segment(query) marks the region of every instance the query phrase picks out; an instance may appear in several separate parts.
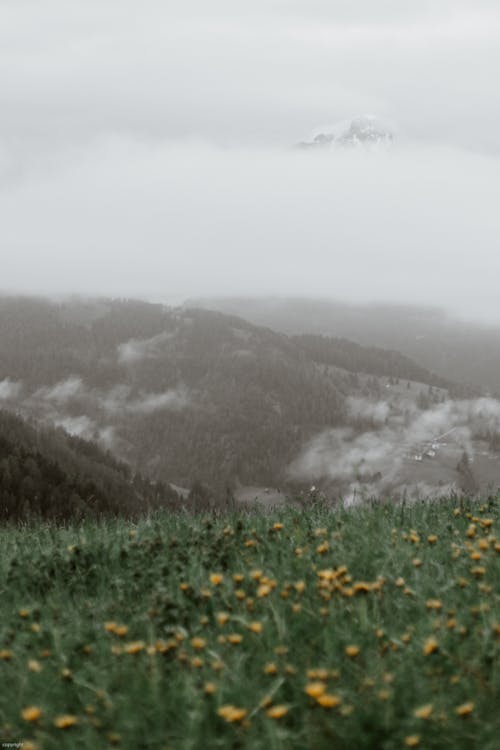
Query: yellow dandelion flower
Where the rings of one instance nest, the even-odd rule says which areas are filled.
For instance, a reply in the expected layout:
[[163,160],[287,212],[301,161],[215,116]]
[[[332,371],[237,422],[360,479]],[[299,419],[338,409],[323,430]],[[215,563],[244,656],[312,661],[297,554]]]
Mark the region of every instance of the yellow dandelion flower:
[[360,648],[356,645],[348,645],[344,650],[346,655],[350,657],[350,658],[354,658],[358,656],[360,652]]
[[259,580],[261,579],[263,575],[263,571],[260,569],[254,569],[250,571],[250,578],[254,580]]
[[279,645],[274,648],[274,653],[279,656],[283,656],[287,654],[289,650],[288,646],[283,645]]
[[438,536],[434,534],[432,534],[427,537],[427,539],[428,543],[432,545],[436,543],[438,540]]
[[206,682],[204,685],[204,693],[207,695],[212,695],[217,691],[217,687],[216,683],[212,682]]
[[405,585],[405,581],[403,577],[398,577],[395,582],[395,584],[396,586],[401,588]]
[[368,593],[372,591],[373,586],[374,585],[368,582],[360,581],[354,583],[352,588],[353,588],[354,593]]
[[426,640],[423,647],[423,652],[425,656],[435,653],[439,648],[439,644],[434,636],[429,636]]
[[210,581],[212,585],[217,586],[223,583],[224,578],[223,574],[219,573],[212,573],[210,576]]
[[418,567],[422,566],[422,560],[419,558],[414,558],[412,561],[412,565],[413,563],[414,567]]
[[322,695],[326,692],[326,686],[323,682],[319,681],[314,681],[307,684],[304,689],[305,693],[312,698],[316,699]]
[[206,646],[206,641],[204,638],[198,637],[194,637],[191,641],[191,643],[192,647],[196,650],[201,650],[205,648]]
[[306,585],[305,581],[301,580],[294,583],[294,587],[297,592],[297,593],[302,594],[306,587]]
[[78,723],[78,720],[76,716],[68,714],[58,716],[54,721],[54,724],[57,728],[62,729],[67,729],[72,727]]
[[240,599],[240,601],[246,598],[246,592],[242,589],[236,589],[234,592],[234,594],[239,601]]
[[241,643],[244,637],[240,634],[234,633],[233,634],[229,634],[227,637],[228,642],[232,644],[233,645],[237,645]]
[[128,633],[129,629],[128,626],[124,625],[117,625],[113,633],[119,637],[125,637]]
[[218,710],[218,715],[227,721],[231,723],[240,722],[246,717],[247,713],[246,709],[236,707],[232,705],[222,705]]
[[302,605],[299,603],[293,603],[292,606],[292,611],[295,613],[300,613],[302,609]]
[[18,612],[18,613],[21,618],[25,618],[29,617],[30,614],[30,610],[26,608],[21,608]]
[[262,584],[258,586],[256,594],[258,598],[261,598],[266,597],[270,594],[272,589],[270,588],[272,587],[267,584]]
[[191,664],[193,668],[200,669],[204,664],[204,660],[199,657],[195,657],[191,660]]
[[70,669],[66,667],[62,669],[60,675],[62,679],[69,681],[72,679],[72,673]]
[[328,552],[329,548],[329,544],[326,540],[316,548],[316,552],[319,554],[324,554]]
[[42,671],[42,666],[39,661],[38,661],[34,659],[28,661],[28,667],[29,671],[33,672],[38,673]]
[[238,584],[242,582],[244,579],[244,574],[238,573],[232,575],[232,577],[234,582]]
[[320,695],[316,698],[316,702],[320,705],[325,708],[333,708],[339,706],[342,701],[340,697],[334,694],[330,694],[325,692]]
[[426,601],[426,605],[427,609],[432,610],[440,610],[442,607],[442,603],[440,600],[436,599],[430,599]]
[[330,677],[330,673],[328,669],[322,668],[318,668],[316,669],[309,669],[307,672],[307,676],[309,680],[321,680],[326,681]]
[[278,670],[276,664],[273,662],[269,662],[265,665],[263,670],[265,674],[269,675],[273,675],[277,674]]
[[405,738],[404,742],[407,747],[416,747],[419,745],[420,741],[420,736],[418,735],[410,735]]
[[23,719],[28,722],[36,722],[42,715],[42,710],[37,706],[28,706],[21,711],[21,715]]
[[139,653],[145,649],[145,645],[144,641],[135,641],[127,644],[124,648],[125,653],[133,655]]
[[1,649],[0,652],[0,660],[8,661],[12,659],[12,653],[10,650],[6,649]]
[[185,582],[181,582],[179,586],[180,590],[184,592],[186,592],[190,587],[189,583]]
[[249,623],[248,628],[251,632],[258,634],[262,632],[263,628],[262,623],[258,621],[254,621],[254,622]]
[[414,717],[421,719],[429,719],[433,712],[433,704],[427,704],[422,706],[414,711]]
[[108,621],[104,623],[104,631],[114,633],[116,628],[117,627],[118,627],[117,623],[114,621]]
[[40,632],[41,628],[40,624],[38,623],[32,623],[31,628],[32,632],[36,633]]
[[267,709],[266,714],[269,717],[276,720],[280,719],[288,713],[289,709],[286,705],[278,704]]
[[273,527],[272,527],[274,531],[278,531],[283,529],[283,523],[279,522],[275,522],[277,523],[274,523]]
[[478,566],[471,568],[471,574],[475,576],[476,577],[480,577],[484,576],[486,572],[486,568],[481,566]]
[[455,711],[458,716],[465,717],[471,714],[475,708],[475,704],[472,702],[466,702],[456,707]]
[[215,617],[218,624],[218,625],[222,626],[227,623],[230,618],[230,617],[229,613],[225,612],[217,612]]

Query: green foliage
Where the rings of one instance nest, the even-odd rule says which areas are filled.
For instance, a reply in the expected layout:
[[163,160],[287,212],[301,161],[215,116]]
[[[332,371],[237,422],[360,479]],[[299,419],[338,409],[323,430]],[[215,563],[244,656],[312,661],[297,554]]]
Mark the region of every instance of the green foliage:
[[[499,501],[492,497],[482,505],[464,500],[456,510],[451,502],[394,506],[390,504],[336,511],[315,504],[306,511],[289,508],[261,515],[239,513],[197,516],[157,514],[136,523],[113,521],[56,528],[48,524],[0,530],[0,572],[3,581],[0,656],[2,740],[31,740],[44,748],[143,748],[181,750],[232,748],[304,750],[398,749],[416,735],[420,748],[459,750],[494,750],[498,745],[500,584]],[[310,681],[322,683],[338,705],[327,709],[304,691]],[[271,718],[262,702],[268,696],[271,705],[287,709],[281,718]],[[53,725],[60,715],[74,716],[77,723],[65,730]],[[41,716],[33,722],[22,718],[23,708],[40,707]],[[244,716],[229,712],[217,713],[228,704],[247,712]],[[415,717],[415,710],[432,705],[427,719]],[[473,703],[469,715],[458,716],[457,707]],[[351,644],[360,648],[357,656],[349,656],[344,649]],[[216,691],[207,695],[207,683],[213,683]]]

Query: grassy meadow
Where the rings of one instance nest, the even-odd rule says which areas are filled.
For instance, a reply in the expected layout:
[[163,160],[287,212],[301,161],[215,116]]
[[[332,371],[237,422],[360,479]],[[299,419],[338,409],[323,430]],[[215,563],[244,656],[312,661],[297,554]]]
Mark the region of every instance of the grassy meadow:
[[405,748],[498,749],[500,741],[500,539],[498,533],[500,502],[493,497],[483,503],[462,501],[395,506],[388,504],[339,511],[315,505],[307,510],[281,509],[268,514],[244,513],[221,516],[159,515],[136,522],[116,521],[61,527],[51,525],[1,528],[0,533],[1,612],[0,629],[0,719],[2,742],[24,742],[23,748],[152,748],[179,750],[246,748],[273,750]]

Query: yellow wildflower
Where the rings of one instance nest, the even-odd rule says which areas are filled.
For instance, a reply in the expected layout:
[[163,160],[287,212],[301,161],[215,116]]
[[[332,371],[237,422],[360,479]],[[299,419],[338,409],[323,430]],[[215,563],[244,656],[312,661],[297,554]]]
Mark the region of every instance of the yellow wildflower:
[[221,626],[223,626],[230,618],[230,617],[229,613],[225,612],[217,612],[216,617],[217,623]]
[[316,702],[320,705],[325,708],[333,708],[340,705],[342,699],[338,695],[331,694],[324,692],[316,698]]
[[264,667],[264,673],[268,675],[273,675],[277,674],[277,667],[275,663],[273,662],[268,662]]
[[414,711],[414,717],[421,719],[428,719],[433,712],[433,704],[427,704],[422,706]]
[[278,704],[270,708],[266,711],[267,716],[273,719],[280,719],[288,713],[289,709],[288,707],[282,704]]
[[269,585],[265,584],[261,584],[257,589],[256,595],[260,598],[266,597],[270,594],[272,589]]
[[360,649],[358,646],[354,645],[350,645],[345,648],[345,654],[351,658],[355,658],[360,653]]
[[224,578],[222,574],[220,573],[212,573],[210,576],[210,581],[212,585],[217,586],[221,584],[223,582]]
[[418,735],[410,735],[405,738],[404,742],[407,747],[416,747],[419,745],[420,741],[420,736]]
[[318,681],[314,681],[307,684],[304,689],[304,692],[311,697],[316,699],[322,695],[326,692],[326,685],[322,682]]
[[62,729],[67,729],[77,724],[78,720],[76,716],[68,714],[58,716],[54,721],[54,724],[57,728]]
[[473,712],[475,705],[473,702],[467,702],[458,706],[455,710],[458,716],[464,717],[468,716]]
[[435,653],[439,648],[439,644],[434,636],[429,636],[426,640],[423,647],[423,652],[425,656]]
[[257,621],[256,621],[249,623],[248,628],[249,630],[254,633],[259,634],[262,632],[263,628],[262,623]]
[[145,649],[145,645],[144,641],[135,641],[127,644],[124,648],[125,653],[130,654],[136,654]]
[[231,723],[240,722],[246,717],[247,713],[246,709],[236,707],[232,705],[222,705],[218,710],[217,714],[226,720],[226,721]]
[[206,644],[206,640],[200,637],[194,637],[191,641],[191,643],[192,647],[196,650],[201,650],[205,648]]
[[21,711],[21,715],[24,720],[30,722],[36,722],[42,715],[42,711],[39,707],[35,706],[30,706],[25,708]]

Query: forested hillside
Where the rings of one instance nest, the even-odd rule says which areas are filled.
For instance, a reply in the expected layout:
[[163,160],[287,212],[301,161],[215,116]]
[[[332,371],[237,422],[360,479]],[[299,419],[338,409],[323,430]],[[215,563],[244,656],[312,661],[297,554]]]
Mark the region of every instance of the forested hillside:
[[333,365],[350,371],[417,381],[442,388],[450,388],[453,384],[444,378],[436,376],[417,364],[412,360],[396,351],[372,347],[363,346],[343,338],[334,338],[320,335],[304,334],[291,337],[294,342],[315,362]]
[[257,325],[267,326],[290,335],[311,334],[333,337],[342,337],[366,347],[374,346],[403,353],[424,368],[442,377],[472,388],[500,394],[500,326],[477,323],[451,317],[439,308],[399,304],[360,304],[294,297],[244,298],[245,297],[197,299],[191,303],[198,306],[241,316]]
[[35,517],[62,520],[87,517],[134,515],[150,507],[160,507],[176,500],[177,496],[170,488],[153,485],[140,477],[133,477],[128,467],[94,445],[79,438],[69,436],[64,431],[31,425],[11,413],[0,411],[0,520],[24,520]]
[[68,433],[96,442],[151,478],[189,488],[200,481],[221,492],[242,485],[278,485],[285,481],[287,467],[309,439],[323,429],[345,424],[348,419],[345,400],[350,388],[347,376],[324,367],[319,363],[335,364],[344,369],[423,381],[431,385],[443,382],[398,353],[363,347],[344,341],[305,337],[291,338],[232,316],[205,310],[172,308],[129,300],[69,300],[57,303],[40,299],[0,298],[0,404],[44,423],[63,427]]

